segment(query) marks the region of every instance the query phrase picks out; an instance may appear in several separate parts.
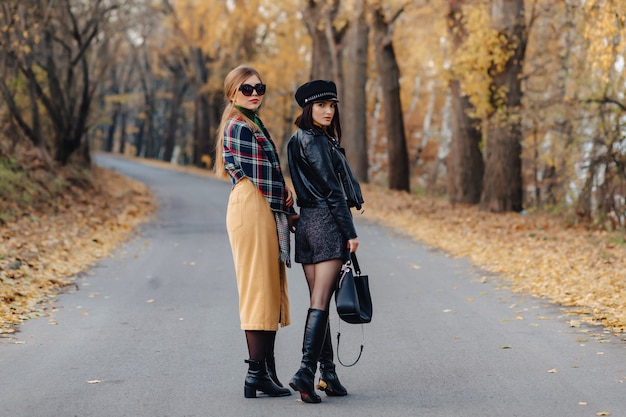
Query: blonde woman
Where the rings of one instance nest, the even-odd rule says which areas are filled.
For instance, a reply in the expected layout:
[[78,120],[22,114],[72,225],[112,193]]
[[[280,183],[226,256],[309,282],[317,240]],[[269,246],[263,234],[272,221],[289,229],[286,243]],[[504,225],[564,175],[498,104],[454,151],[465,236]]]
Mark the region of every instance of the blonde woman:
[[284,327],[290,324],[290,317],[285,266],[290,266],[290,230],[294,230],[298,216],[293,207],[293,197],[284,180],[276,147],[257,113],[263,101],[266,88],[259,73],[253,68],[242,65],[232,70],[225,78],[224,89],[226,104],[221,121],[216,149],[216,173],[230,177],[233,186],[228,203],[226,222],[235,268],[239,298],[239,308],[241,327],[245,332],[249,356],[247,362],[249,367],[244,386],[244,397],[256,398],[258,391],[270,396],[291,396],[291,390],[283,387],[276,374],[274,351],[275,338],[279,325]]

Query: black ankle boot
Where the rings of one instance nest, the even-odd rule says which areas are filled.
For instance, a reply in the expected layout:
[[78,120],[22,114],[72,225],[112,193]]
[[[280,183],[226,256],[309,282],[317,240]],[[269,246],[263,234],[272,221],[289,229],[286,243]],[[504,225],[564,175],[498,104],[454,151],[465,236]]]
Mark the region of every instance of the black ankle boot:
[[335,368],[332,343],[332,339],[329,322],[327,325],[323,347],[319,357],[320,369],[320,376],[317,388],[325,392],[329,396],[343,396],[347,395],[347,390],[340,382],[336,373]]
[[244,394],[245,398],[256,398],[258,390],[272,397],[285,396],[291,395],[291,391],[289,389],[280,387],[275,384],[269,376],[267,370],[265,361],[249,360],[244,361],[249,364],[249,369],[245,380],[244,389]]
[[300,368],[293,377],[290,382],[290,386],[300,393],[302,401],[309,403],[317,403],[321,402],[321,398],[316,394],[314,384],[315,374],[317,367],[317,363],[322,347],[324,339],[328,317],[328,312],[323,310],[309,309],[306,322],[303,340],[303,355]]
[[276,371],[275,359],[272,355],[272,357],[268,357],[266,358],[266,362],[268,374],[269,376],[276,385],[283,388],[283,384],[278,379]]

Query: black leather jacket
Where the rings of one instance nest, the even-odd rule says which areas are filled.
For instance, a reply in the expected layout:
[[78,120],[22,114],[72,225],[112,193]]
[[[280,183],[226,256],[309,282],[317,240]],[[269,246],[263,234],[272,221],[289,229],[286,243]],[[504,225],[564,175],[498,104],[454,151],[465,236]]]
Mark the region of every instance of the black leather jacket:
[[357,237],[351,214],[350,207],[360,209],[363,202],[363,198],[359,184],[352,172],[345,157],[343,149],[332,139],[320,131],[299,129],[290,139],[288,145],[288,157],[290,173],[297,197],[297,203],[298,207],[319,208],[328,207],[346,239],[352,239]]

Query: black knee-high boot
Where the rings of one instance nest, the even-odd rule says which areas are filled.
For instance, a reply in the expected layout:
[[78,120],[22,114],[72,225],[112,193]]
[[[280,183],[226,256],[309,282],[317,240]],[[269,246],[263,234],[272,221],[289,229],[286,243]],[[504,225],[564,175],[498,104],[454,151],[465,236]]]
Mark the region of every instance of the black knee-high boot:
[[320,376],[317,388],[325,392],[329,396],[343,396],[347,395],[347,390],[340,382],[336,373],[335,368],[332,343],[332,339],[329,322],[327,325],[324,342],[319,358],[320,368]]
[[255,360],[246,360],[245,362],[249,364],[249,369],[245,380],[244,393],[245,398],[256,398],[257,391],[260,391],[272,397],[285,396],[291,395],[291,391],[289,389],[280,387],[275,384],[270,377],[267,371],[265,360],[261,361]]
[[309,309],[306,322],[303,340],[303,354],[300,368],[293,377],[290,382],[290,387],[300,393],[302,401],[309,403],[318,403],[322,400],[315,392],[314,382],[317,364],[324,340],[328,318],[328,312],[323,310]]

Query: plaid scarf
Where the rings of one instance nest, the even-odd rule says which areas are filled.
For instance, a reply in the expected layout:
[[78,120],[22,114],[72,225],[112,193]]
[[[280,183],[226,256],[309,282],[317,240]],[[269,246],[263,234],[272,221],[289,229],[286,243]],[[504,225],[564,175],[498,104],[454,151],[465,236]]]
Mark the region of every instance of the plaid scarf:
[[275,216],[280,250],[280,260],[290,266],[290,237],[286,214],[295,214],[295,208],[285,206],[287,191],[276,148],[259,118],[255,118],[263,129],[256,132],[240,117],[232,117],[228,122],[224,131],[223,144],[223,155],[226,171],[231,178],[233,186],[242,178],[247,177],[263,195]]
[[291,267],[290,254],[290,233],[289,229],[287,216],[285,213],[273,211],[276,222],[278,238],[280,253],[279,258],[281,262],[285,262],[285,265],[290,268]]

